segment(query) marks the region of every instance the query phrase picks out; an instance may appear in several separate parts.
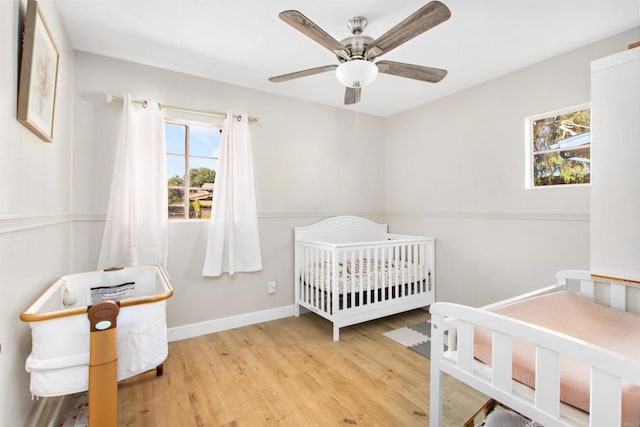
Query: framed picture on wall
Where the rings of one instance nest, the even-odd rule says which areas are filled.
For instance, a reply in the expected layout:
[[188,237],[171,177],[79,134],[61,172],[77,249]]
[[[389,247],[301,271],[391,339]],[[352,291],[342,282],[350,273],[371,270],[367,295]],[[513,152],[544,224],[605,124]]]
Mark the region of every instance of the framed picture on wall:
[[22,55],[18,93],[17,119],[44,141],[51,142],[53,134],[59,53],[36,0],[29,0],[25,16]]

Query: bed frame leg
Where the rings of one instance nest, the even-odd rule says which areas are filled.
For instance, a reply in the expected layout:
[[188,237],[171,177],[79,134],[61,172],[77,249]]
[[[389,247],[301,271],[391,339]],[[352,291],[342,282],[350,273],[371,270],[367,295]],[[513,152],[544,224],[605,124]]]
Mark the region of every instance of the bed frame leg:
[[443,375],[440,367],[444,345],[443,338],[444,331],[443,330],[444,324],[442,316],[431,314],[431,339],[430,380],[430,427],[440,427],[442,424],[442,409]]
[[163,365],[162,363],[157,366],[156,367],[156,376],[162,376],[163,374]]
[[300,305],[298,304],[294,304],[294,315],[295,317],[299,317],[300,315]]
[[340,328],[334,324],[333,327],[333,341],[339,341],[339,330]]

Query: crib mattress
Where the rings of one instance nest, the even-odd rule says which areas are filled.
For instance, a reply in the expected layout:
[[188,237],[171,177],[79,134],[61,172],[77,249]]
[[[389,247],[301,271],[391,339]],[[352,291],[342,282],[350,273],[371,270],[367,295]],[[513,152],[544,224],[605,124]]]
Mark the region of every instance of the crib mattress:
[[[511,317],[571,336],[610,350],[636,360],[640,359],[640,316],[606,307],[593,302],[584,296],[573,292],[562,291],[526,299],[492,309],[493,312]],[[572,359],[561,357],[560,401],[587,412],[589,411],[589,385],[590,381],[589,366]],[[513,343],[512,370],[514,379],[533,388],[535,384],[535,348],[531,343],[515,338]],[[624,425],[640,425],[640,386],[624,382],[623,386],[622,405],[622,420]],[[486,364],[491,365],[491,332],[478,326],[475,330],[474,340],[475,346],[474,357]]]
[[[421,264],[398,260],[378,260],[363,258],[362,262],[358,259],[338,263],[338,293],[346,293],[386,288],[391,286],[408,284],[426,279],[425,269]],[[326,261],[313,264],[312,268],[303,273],[303,283],[312,281],[305,279],[310,275],[314,278],[313,283],[320,284],[323,290],[331,291],[332,269],[332,261]]]
[[[86,313],[89,305],[95,303],[94,298],[113,299],[118,294],[121,308],[118,315],[116,333],[118,364],[118,381],[154,368],[165,360],[168,354],[166,323],[166,299],[172,295],[172,289],[164,272],[157,265],[127,268],[111,272],[88,272],[64,276],[56,281],[20,316],[22,320],[29,322],[32,338],[32,348],[24,366],[31,375],[30,389],[33,395],[46,397],[76,393],[88,390],[88,377],[90,324]],[[123,283],[128,291],[123,294]],[[65,290],[67,295],[65,304]]]

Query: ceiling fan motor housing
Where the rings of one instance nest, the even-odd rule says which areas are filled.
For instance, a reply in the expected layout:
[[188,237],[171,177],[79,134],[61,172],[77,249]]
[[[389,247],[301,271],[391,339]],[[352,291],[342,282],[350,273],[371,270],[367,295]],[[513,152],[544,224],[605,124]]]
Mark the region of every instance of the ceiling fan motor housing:
[[[375,40],[373,38],[362,34],[367,24],[367,18],[360,16],[356,16],[347,21],[347,25],[352,35],[340,41],[340,42],[350,54],[350,59],[365,59],[366,48]],[[338,55],[336,55],[340,62],[345,62],[346,59]]]
[[[341,43],[349,53],[350,60],[357,59],[365,59],[366,48],[372,43],[374,39],[368,36],[359,35],[357,36],[352,36],[341,40]],[[336,55],[340,62],[345,62],[346,60],[340,56]]]

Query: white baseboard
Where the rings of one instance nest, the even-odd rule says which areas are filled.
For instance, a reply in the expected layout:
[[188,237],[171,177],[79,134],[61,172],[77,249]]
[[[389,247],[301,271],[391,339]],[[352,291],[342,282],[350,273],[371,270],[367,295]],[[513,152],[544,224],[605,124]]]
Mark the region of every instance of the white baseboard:
[[244,314],[202,322],[170,328],[167,331],[169,342],[181,340],[241,327],[292,316],[294,315],[294,305],[281,306],[282,307]]

